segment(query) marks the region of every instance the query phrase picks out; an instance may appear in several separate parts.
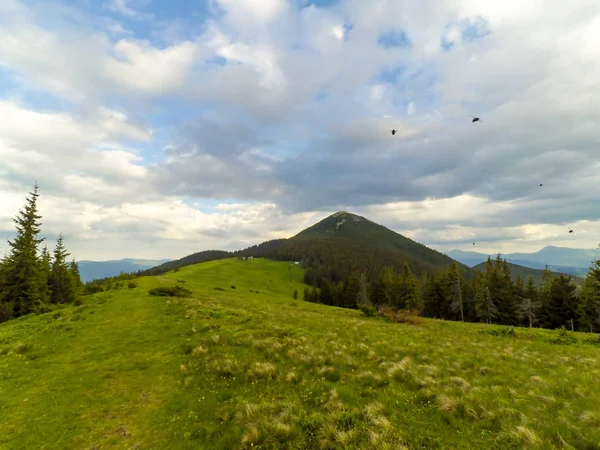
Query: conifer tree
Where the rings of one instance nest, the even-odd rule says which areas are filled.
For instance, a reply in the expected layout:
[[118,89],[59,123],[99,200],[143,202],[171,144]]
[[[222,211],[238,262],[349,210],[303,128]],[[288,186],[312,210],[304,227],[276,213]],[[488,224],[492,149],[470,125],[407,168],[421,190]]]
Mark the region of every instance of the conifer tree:
[[368,293],[368,286],[365,272],[361,272],[359,280],[359,287],[357,295],[357,299],[356,301],[358,306],[363,305],[368,306],[372,306],[372,303],[369,298]]
[[14,220],[17,230],[17,235],[14,241],[8,241],[10,252],[4,263],[4,278],[5,288],[2,294],[2,300],[4,304],[12,305],[14,317],[18,317],[33,312],[42,306],[43,299],[43,288],[44,282],[38,257],[38,246],[44,239],[38,238],[41,224],[38,220],[42,218],[38,213],[37,201],[39,196],[37,181],[33,191],[27,199],[24,210],[19,210],[19,214]]
[[50,285],[51,281],[51,272],[52,264],[50,252],[49,253],[48,249],[45,245],[41,255],[40,264],[40,270],[43,281],[41,287],[41,295],[44,303],[47,303],[51,301],[51,289]]
[[453,263],[449,272],[449,280],[450,287],[449,287],[451,298],[450,309],[455,313],[460,313],[460,320],[464,322],[464,308],[461,285],[461,279],[457,263]]
[[[81,279],[78,263],[73,259],[69,265],[69,269],[73,280],[73,289],[76,296],[78,296],[82,289],[84,284]],[[297,297],[297,291],[296,293],[296,299]]]
[[478,317],[488,324],[492,324],[492,319],[496,317],[498,313],[498,311],[490,292],[489,288],[486,285],[483,289],[478,292],[476,307]]
[[546,325],[553,329],[565,326],[573,329],[579,308],[578,299],[575,293],[576,288],[571,282],[571,277],[562,275],[552,280],[551,290],[546,309],[548,323]]
[[54,256],[51,273],[50,282],[52,293],[51,298],[53,303],[72,303],[75,299],[74,284],[72,275],[67,262],[66,263],[66,258],[69,254],[64,245],[64,237],[61,232],[58,238],[54,251]]
[[529,328],[532,328],[533,324],[537,321],[537,315],[538,307],[537,303],[529,298],[523,298],[520,302],[517,308],[517,313],[520,319],[528,324]]
[[417,310],[421,308],[421,301],[419,287],[417,278],[411,271],[407,263],[404,263],[403,271],[399,279],[399,283],[400,293],[397,304],[398,308],[406,308],[412,310]]

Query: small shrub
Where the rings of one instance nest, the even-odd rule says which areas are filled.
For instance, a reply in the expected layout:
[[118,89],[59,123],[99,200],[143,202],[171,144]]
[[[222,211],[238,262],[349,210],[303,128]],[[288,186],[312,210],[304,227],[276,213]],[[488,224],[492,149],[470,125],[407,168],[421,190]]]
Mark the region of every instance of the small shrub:
[[373,317],[377,315],[377,311],[375,307],[368,305],[362,304],[358,306],[361,312],[362,312],[365,317]]
[[219,291],[223,291],[226,289],[219,287],[215,287],[212,289]]
[[577,338],[570,333],[563,325],[560,329],[555,330],[555,334],[547,338],[546,337],[546,341],[551,343],[563,345],[570,345],[575,344],[578,342]]
[[2,303],[4,304],[0,304],[0,323],[7,321],[13,318],[13,309],[12,305],[7,303]]
[[151,295],[155,296],[176,297],[190,297],[193,292],[187,289],[177,286],[173,286],[171,287],[162,287],[150,289],[148,292]]
[[104,291],[103,287],[99,285],[86,285],[83,290],[84,295],[90,295]]
[[488,334],[496,336],[515,337],[516,335],[516,331],[515,333],[514,327],[504,327],[500,328],[492,328],[480,331],[482,332],[480,333]]
[[294,290],[293,294],[293,298],[296,300],[298,297],[298,290],[296,290],[298,289]]
[[185,283],[185,280],[178,280],[180,279],[176,280],[178,284],[179,283]]
[[236,287],[237,286],[233,285],[232,284],[231,289],[236,289]]
[[76,297],[74,301],[74,305],[79,306],[81,306],[83,303],[82,299],[80,297]]
[[379,307],[378,311],[381,316],[385,317],[394,322],[415,325],[424,325],[425,321],[420,317],[418,315],[418,311],[414,310],[396,310],[391,307],[387,305],[384,305]]
[[128,282],[128,285],[127,285],[129,289],[132,289],[137,287],[138,286],[137,283],[133,282],[129,281],[131,282]]

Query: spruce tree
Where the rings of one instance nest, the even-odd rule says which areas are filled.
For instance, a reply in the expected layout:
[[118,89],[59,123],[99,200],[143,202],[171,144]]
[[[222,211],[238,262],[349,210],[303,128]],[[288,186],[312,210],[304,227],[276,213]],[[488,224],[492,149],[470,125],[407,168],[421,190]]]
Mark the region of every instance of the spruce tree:
[[498,311],[489,289],[486,285],[483,289],[478,292],[476,303],[476,308],[478,317],[488,324],[492,324],[492,319],[496,317],[498,313]]
[[14,241],[8,241],[10,252],[4,263],[4,278],[5,288],[2,294],[2,302],[12,306],[14,316],[18,317],[35,311],[42,306],[44,298],[43,289],[45,284],[41,270],[41,265],[38,258],[38,246],[44,239],[38,238],[41,224],[38,220],[42,218],[38,213],[37,201],[39,196],[37,181],[34,186],[34,191],[29,193],[24,210],[20,210],[18,216],[12,220],[16,223],[17,235]]
[[51,272],[52,264],[50,252],[49,253],[48,249],[45,245],[41,255],[40,264],[40,270],[42,277],[43,282],[41,288],[41,293],[44,303],[49,303],[51,300],[51,289],[50,285],[51,281]]
[[592,332],[600,330],[600,260],[594,260],[585,279],[581,294],[581,300],[578,313],[580,323],[582,330]]
[[553,329],[563,326],[573,329],[579,308],[578,299],[575,293],[576,287],[571,282],[571,277],[562,275],[552,280],[551,290],[546,309],[547,320],[548,320],[547,326]]
[[75,300],[74,281],[66,259],[69,254],[64,246],[64,237],[61,232],[58,238],[54,251],[54,258],[51,273],[51,284],[52,294],[51,298],[53,303],[70,303]]
[[[74,291],[77,295],[80,292],[84,285],[81,279],[81,277],[78,264],[74,258],[70,263],[69,265],[69,269],[73,278]],[[297,298],[297,294],[296,292],[296,296]]]
[[406,308],[410,310],[417,310],[421,308],[421,301],[419,287],[417,278],[411,271],[407,263],[404,263],[403,271],[399,279],[400,293],[397,306],[400,308]]

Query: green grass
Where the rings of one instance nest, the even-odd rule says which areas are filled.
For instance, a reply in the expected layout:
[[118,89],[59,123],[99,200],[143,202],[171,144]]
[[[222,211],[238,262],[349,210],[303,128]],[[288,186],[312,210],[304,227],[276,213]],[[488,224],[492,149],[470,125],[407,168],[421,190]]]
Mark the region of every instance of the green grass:
[[[378,317],[364,318],[361,312],[292,300],[293,289],[303,290],[301,270],[296,266],[263,260],[241,261],[230,259],[189,266],[163,276],[140,278],[139,287],[86,296],[84,305],[0,324],[0,448],[236,449],[241,448],[339,449],[464,448],[600,448],[600,394],[598,388],[600,346],[584,334],[518,328],[514,334],[502,328],[423,319],[423,325],[395,324]],[[192,298],[149,296],[148,289],[178,285],[192,291]]]

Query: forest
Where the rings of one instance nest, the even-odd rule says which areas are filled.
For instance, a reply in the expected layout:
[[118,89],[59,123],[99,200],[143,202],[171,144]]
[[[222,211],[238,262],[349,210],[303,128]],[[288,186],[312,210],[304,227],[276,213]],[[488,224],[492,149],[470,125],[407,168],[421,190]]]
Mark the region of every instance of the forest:
[[343,277],[337,272],[314,265],[305,271],[305,281],[313,287],[305,289],[304,300],[348,308],[391,306],[396,309],[410,309],[425,317],[468,322],[481,322],[517,326],[539,327],[553,329],[563,327],[573,330],[596,332],[600,329],[600,261],[594,261],[581,290],[574,285],[570,276],[555,274],[545,267],[542,285],[536,285],[530,276],[526,281],[518,277],[513,282],[507,262],[498,255],[495,260],[488,258],[485,272],[475,272],[470,280],[466,279],[456,263],[434,272],[422,272],[419,280],[406,262],[400,271],[390,266],[383,267],[369,278],[369,271],[353,267]]
[[36,183],[23,209],[14,220],[16,227],[16,238],[8,243],[11,251],[0,261],[0,322],[2,322],[31,313],[41,313],[51,311],[53,306],[66,303],[77,303],[83,284],[80,277],[78,265],[75,260],[67,261],[69,254],[64,244],[64,235],[59,234],[52,256],[46,246],[39,248],[46,238],[39,238],[41,230],[41,217],[38,213],[37,201],[39,196],[39,187]]

